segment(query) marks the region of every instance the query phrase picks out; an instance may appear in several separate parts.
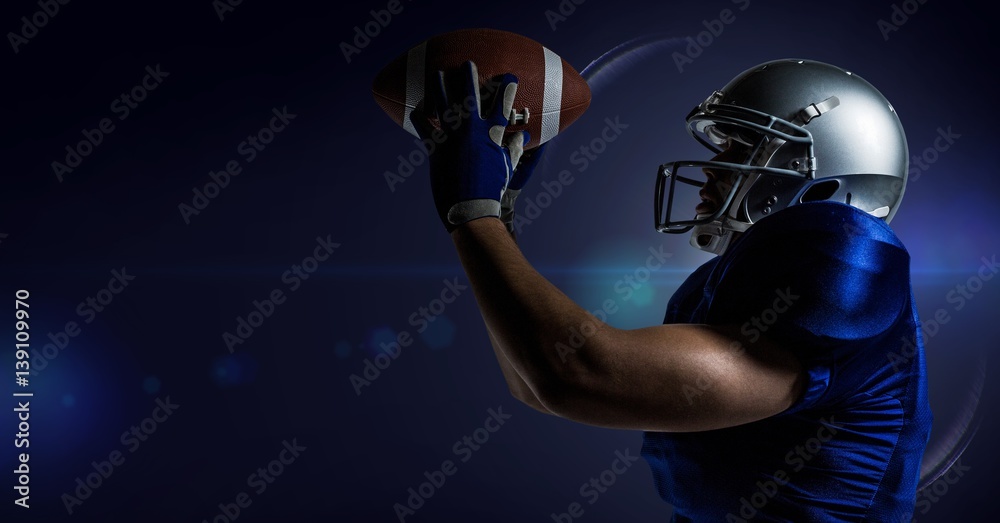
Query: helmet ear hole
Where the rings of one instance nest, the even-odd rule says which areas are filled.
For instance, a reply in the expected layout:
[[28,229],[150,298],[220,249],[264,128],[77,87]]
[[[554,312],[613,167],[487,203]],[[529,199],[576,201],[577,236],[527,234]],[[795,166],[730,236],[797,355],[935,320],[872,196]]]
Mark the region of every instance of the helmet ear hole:
[[800,203],[804,203],[814,201],[824,201],[829,199],[836,193],[840,186],[839,180],[835,179],[820,181],[811,185],[800,197]]

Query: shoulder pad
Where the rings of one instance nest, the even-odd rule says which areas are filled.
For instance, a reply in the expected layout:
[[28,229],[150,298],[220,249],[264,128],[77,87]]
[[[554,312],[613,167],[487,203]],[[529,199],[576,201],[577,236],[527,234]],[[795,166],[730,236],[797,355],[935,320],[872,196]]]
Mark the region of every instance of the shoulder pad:
[[706,318],[708,323],[744,325],[786,339],[834,345],[844,341],[872,338],[886,331],[904,314],[909,313],[909,256],[905,248],[886,223],[851,206],[834,202],[812,202],[787,208],[754,224],[723,254],[706,285],[713,291]]

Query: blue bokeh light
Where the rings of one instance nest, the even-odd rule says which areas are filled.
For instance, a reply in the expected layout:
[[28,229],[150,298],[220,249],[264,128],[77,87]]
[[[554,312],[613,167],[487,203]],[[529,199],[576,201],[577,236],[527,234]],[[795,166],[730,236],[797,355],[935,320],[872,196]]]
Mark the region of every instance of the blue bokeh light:
[[216,385],[223,388],[233,387],[251,383],[255,380],[259,366],[258,362],[251,355],[244,353],[237,353],[216,358],[213,363],[211,369],[211,378]]
[[397,333],[389,327],[382,326],[374,329],[369,336],[368,340],[368,349],[371,355],[375,356],[384,352],[382,348],[383,344],[388,345],[396,342]]
[[425,344],[432,349],[442,349],[451,346],[455,340],[456,327],[453,321],[446,316],[442,315],[435,318],[435,321],[429,323],[426,329],[420,335]]

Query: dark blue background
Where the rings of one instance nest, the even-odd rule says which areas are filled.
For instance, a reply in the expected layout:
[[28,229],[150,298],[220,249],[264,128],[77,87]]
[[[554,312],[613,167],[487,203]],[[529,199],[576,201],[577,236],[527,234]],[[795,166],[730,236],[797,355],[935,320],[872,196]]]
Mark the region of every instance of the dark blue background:
[[[583,521],[667,521],[671,508],[657,497],[645,462],[636,463],[591,505],[578,489],[610,466],[617,451],[639,454],[641,433],[583,426],[535,412],[510,397],[496,364],[470,288],[421,334],[409,316],[439,296],[447,279],[467,283],[449,239],[435,216],[424,165],[391,191],[383,173],[398,170],[398,156],[420,150],[374,103],[370,90],[373,76],[394,57],[433,34],[466,27],[492,27],[526,34],[557,52],[579,70],[617,45],[643,35],[694,36],[733,2],[584,2],[553,29],[544,12],[559,9],[559,2],[403,2],[404,9],[348,64],[339,46],[388,2],[359,2],[343,7],[317,3],[245,1],[220,20],[209,0],[188,3],[70,2],[16,52],[2,48],[4,108],[0,169],[0,292],[9,305],[17,288],[30,290],[32,347],[38,350],[71,320],[82,330],[31,379],[31,510],[14,508],[14,398],[3,399],[0,432],[3,521],[210,521],[243,490],[254,500],[237,521],[397,521],[393,508],[448,458],[458,470],[408,521],[546,521],[575,501],[584,504]],[[1000,340],[1000,280],[986,282],[960,311],[946,297],[1000,249],[993,115],[996,7],[988,11],[929,0],[885,40],[876,23],[892,16],[891,2],[753,2],[681,73],[666,47],[634,54],[606,69],[587,114],[555,141],[525,198],[569,168],[574,180],[519,237],[523,251],[540,271],[584,307],[595,309],[610,298],[621,308],[609,321],[624,329],[660,323],[667,299],[686,274],[709,257],[687,246],[687,236],[663,236],[652,230],[650,202],[655,167],[666,160],[708,157],[682,128],[686,111],[745,68],[778,57],[812,58],[840,65],[871,81],[892,101],[905,126],[912,154],[921,154],[947,127],[962,135],[909,189],[892,225],[911,252],[915,295],[925,320],[943,308],[950,319],[927,340],[935,445],[959,440],[955,428],[969,409],[980,360]],[[981,416],[982,426],[960,461],[968,469],[917,521],[970,521],[993,506],[997,416]],[[277,287],[288,299],[231,355],[221,337]],[[415,341],[358,396],[348,379],[381,352],[379,346],[405,330]],[[185,223],[177,208],[232,159],[244,169],[202,212]],[[60,183],[50,165],[107,116],[116,128]],[[69,516],[61,499],[116,449],[126,460]],[[341,245],[310,279],[291,292],[280,275],[312,253],[318,236]],[[236,147],[285,106],[296,118],[249,164]],[[122,121],[109,105],[157,64],[170,75]],[[455,443],[482,426],[489,408],[501,408],[512,417],[465,463],[453,452]],[[272,461],[292,439],[307,449],[260,495],[247,485],[247,476]],[[124,268],[136,278],[87,324],[77,305],[106,286],[112,270]],[[167,398],[180,406],[132,454],[119,438]],[[672,253],[671,262],[626,299],[614,284],[644,264],[651,246]],[[630,127],[582,172],[572,158],[615,117]],[[0,322],[4,389],[14,393],[14,310],[8,306]],[[0,29],[15,33],[40,7],[33,1],[5,2]],[[978,413],[988,410],[997,391],[987,384]]]

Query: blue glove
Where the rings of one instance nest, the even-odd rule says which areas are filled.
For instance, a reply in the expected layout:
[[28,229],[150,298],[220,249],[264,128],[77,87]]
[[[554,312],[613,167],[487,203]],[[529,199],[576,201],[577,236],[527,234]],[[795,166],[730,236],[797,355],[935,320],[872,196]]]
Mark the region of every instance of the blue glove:
[[548,143],[547,142],[534,149],[522,153],[501,200],[501,210],[500,218],[504,223],[509,233],[513,233],[515,229],[514,222],[514,205],[517,197],[541,161],[542,155]]
[[[463,64],[458,74],[439,72],[437,80],[429,89],[429,104],[411,112],[411,120],[419,136],[427,143],[437,144],[428,151],[432,192],[439,216],[449,233],[462,224],[475,219],[489,216],[499,217],[501,200],[528,137],[527,133],[515,133],[504,143],[504,133],[517,89],[517,78],[512,74],[503,75],[494,103],[485,120],[480,114],[481,103],[478,74],[475,64],[470,61]],[[441,125],[440,131],[432,126],[427,117],[436,117]]]

